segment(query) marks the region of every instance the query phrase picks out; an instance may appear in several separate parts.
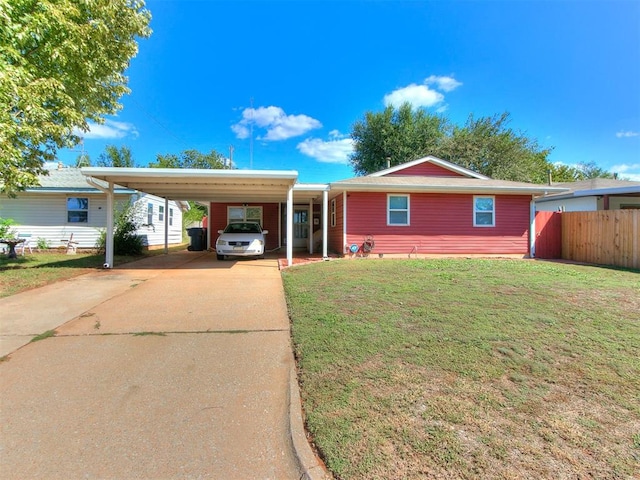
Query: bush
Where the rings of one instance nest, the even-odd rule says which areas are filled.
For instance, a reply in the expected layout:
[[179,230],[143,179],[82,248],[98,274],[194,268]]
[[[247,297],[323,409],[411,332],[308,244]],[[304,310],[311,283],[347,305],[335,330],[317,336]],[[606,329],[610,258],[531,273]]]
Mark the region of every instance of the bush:
[[37,240],[37,248],[40,250],[48,250],[50,247],[50,242],[46,239],[42,237],[39,237]]
[[13,219],[5,218],[7,219],[0,218],[0,238],[6,238],[4,239],[12,238],[16,237],[17,234],[15,230],[11,228],[15,223]]
[[[120,255],[133,256],[142,254],[144,247],[143,238],[137,235],[137,230],[140,225],[136,218],[136,212],[134,204],[130,203],[117,213],[114,226],[114,255]],[[104,253],[106,246],[106,231],[101,229],[100,235],[96,243],[96,247],[100,253]]]

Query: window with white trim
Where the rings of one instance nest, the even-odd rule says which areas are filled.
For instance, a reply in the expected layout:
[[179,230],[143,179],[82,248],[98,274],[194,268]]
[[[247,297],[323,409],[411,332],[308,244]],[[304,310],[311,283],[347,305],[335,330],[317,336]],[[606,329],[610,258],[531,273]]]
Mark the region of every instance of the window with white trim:
[[473,225],[477,227],[495,227],[495,197],[491,196],[473,196],[474,210]]
[[237,222],[247,221],[251,221],[258,222],[261,226],[263,225],[262,218],[262,206],[228,206],[228,223]]
[[153,205],[152,203],[148,203],[147,214],[147,225],[152,225],[153,223]]
[[335,198],[331,200],[330,213],[330,219],[331,227],[335,227],[336,225],[336,200]]
[[67,197],[67,223],[88,223],[89,199],[85,197]]
[[173,220],[174,212],[173,208],[169,208],[169,226],[173,226]]
[[163,222],[164,220],[164,206],[160,205],[162,206],[159,206],[158,220],[159,222]]
[[410,200],[409,195],[387,195],[387,225],[392,226],[406,226],[410,225]]

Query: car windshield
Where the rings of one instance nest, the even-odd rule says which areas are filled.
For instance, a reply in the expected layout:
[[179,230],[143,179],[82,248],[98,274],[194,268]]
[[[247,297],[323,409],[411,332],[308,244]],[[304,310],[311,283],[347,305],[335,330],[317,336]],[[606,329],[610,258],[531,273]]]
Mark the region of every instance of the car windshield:
[[224,233],[262,233],[260,225],[256,223],[231,223],[225,228]]

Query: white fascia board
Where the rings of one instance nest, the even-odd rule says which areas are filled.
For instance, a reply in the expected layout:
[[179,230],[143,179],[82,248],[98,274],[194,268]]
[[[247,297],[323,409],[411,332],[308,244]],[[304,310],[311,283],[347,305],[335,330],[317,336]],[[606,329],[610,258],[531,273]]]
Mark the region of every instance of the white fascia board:
[[573,192],[575,197],[588,196],[615,195],[636,194],[640,193],[640,185],[638,186],[616,187],[612,188],[602,189],[585,190]]
[[217,178],[222,179],[229,178],[246,179],[250,178],[263,179],[286,180],[296,181],[298,177],[298,172],[294,170],[239,170],[217,169],[188,169],[166,168],[130,168],[108,167],[82,167],[81,172],[86,176],[90,176],[100,178],[106,178],[112,176],[116,177],[145,178],[171,177],[178,178]]
[[330,184],[324,184],[316,183],[318,184],[302,183],[296,183],[293,187],[294,191],[308,191],[315,192],[330,191]]

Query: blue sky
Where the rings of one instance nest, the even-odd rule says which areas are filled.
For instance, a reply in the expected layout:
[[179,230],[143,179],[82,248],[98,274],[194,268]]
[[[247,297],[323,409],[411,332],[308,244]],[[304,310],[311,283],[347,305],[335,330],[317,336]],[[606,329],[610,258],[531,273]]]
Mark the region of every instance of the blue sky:
[[[549,159],[571,165],[591,161],[624,177],[640,181],[640,1],[576,1],[242,1],[147,0],[152,16],[153,36],[139,43],[139,51],[127,72],[132,93],[122,99],[123,110],[85,134],[84,148],[94,162],[107,144],[129,146],[138,165],[145,166],[159,154],[178,153],[189,148],[207,152],[214,149],[228,157],[233,145],[233,160],[238,169],[297,169],[301,182],[329,182],[354,176],[348,162],[351,126],[369,111],[381,111],[388,103],[407,101],[448,117],[453,123],[462,124],[472,112],[476,117],[511,112],[511,127],[537,140],[543,147],[555,147]],[[61,161],[73,165],[78,151],[60,151]]]

